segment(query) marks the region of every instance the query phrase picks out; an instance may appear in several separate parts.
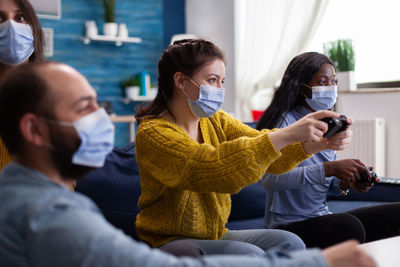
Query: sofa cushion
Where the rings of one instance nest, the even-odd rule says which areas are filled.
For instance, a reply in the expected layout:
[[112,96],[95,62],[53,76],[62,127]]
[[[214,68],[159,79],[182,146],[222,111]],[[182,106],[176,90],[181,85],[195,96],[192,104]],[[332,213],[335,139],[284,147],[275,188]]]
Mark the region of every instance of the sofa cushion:
[[[227,226],[230,229],[251,229],[251,226],[258,226],[255,228],[263,228],[263,219],[265,210],[266,192],[261,183],[261,180],[256,183],[248,186],[244,188],[238,193],[231,196],[232,201],[232,205],[231,212]],[[244,123],[251,127],[255,129],[257,122],[248,122]],[[257,218],[255,221],[251,220]]]
[[263,217],[265,210],[266,192],[260,181],[256,183],[248,186],[243,189],[238,193],[231,196],[232,202],[232,207],[230,216],[229,221]]
[[226,227],[230,230],[238,230],[257,229],[264,229],[264,218],[263,216],[261,217],[254,218],[239,220],[229,221],[226,225]]
[[91,198],[99,207],[108,221],[115,226],[119,228],[132,237],[137,239],[135,224],[136,217],[139,212],[137,205],[138,199],[140,195],[140,181],[138,167],[136,160],[135,148],[135,144],[133,143],[121,148],[114,148],[112,152],[108,155],[105,164],[102,168],[93,171],[86,175],[82,180],[78,182],[75,190]]

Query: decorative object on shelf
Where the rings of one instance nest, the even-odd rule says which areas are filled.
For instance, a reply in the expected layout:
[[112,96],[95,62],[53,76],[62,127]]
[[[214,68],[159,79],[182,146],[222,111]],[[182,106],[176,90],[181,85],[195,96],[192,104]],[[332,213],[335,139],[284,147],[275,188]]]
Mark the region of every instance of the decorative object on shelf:
[[138,76],[140,84],[140,96],[147,96],[150,88],[150,75],[145,71],[141,71]]
[[89,37],[96,37],[98,34],[98,29],[96,25],[95,21],[91,20],[90,21],[86,21],[85,23],[86,31],[86,35]]
[[336,77],[338,80],[338,91],[356,91],[357,87],[355,79],[354,68],[355,70],[355,56],[353,47],[352,40],[348,39],[342,39],[329,42],[324,44],[324,52],[334,63],[337,69]]
[[125,93],[127,98],[131,100],[135,101],[139,95],[140,89],[140,85],[139,80],[135,77],[137,76],[132,76],[128,79],[123,81],[122,84],[122,85],[125,89]]
[[103,26],[103,31],[105,36],[114,37],[117,35],[118,29],[118,24],[114,22],[106,22]]
[[123,38],[128,38],[128,34],[129,36],[127,26],[125,23],[120,23],[118,29],[118,37]]
[[[116,46],[120,46],[124,43],[139,43],[142,41],[141,38],[137,37],[129,37],[128,35],[128,31],[126,26],[127,25],[123,23],[122,22],[119,28],[119,32],[118,36],[112,36],[98,35],[98,32],[97,27],[94,21],[86,21],[85,23],[86,31],[86,35],[83,39],[84,44],[90,44],[91,41],[107,42],[111,42],[115,43]],[[122,29],[122,34],[121,32]]]
[[155,97],[157,95],[158,89],[155,85],[150,85],[150,76],[147,72],[143,71],[136,75],[134,75],[123,81],[121,84],[125,89],[126,99],[123,99],[123,102],[127,104],[131,101],[152,101]]
[[105,23],[103,26],[103,35],[113,37],[117,36],[118,29],[118,25],[115,21],[115,12],[114,14],[115,6],[115,0],[103,0],[103,2],[105,10],[105,16],[104,14]]
[[88,45],[91,41],[108,42],[113,42],[116,46],[120,46],[124,43],[141,43],[142,39],[138,37],[129,37],[127,25],[124,22],[119,25],[115,22],[115,16],[114,12],[115,0],[103,0],[105,10],[105,14],[104,18],[106,23],[103,26],[104,35],[99,35],[95,21],[85,21],[86,35],[83,39],[84,44]]

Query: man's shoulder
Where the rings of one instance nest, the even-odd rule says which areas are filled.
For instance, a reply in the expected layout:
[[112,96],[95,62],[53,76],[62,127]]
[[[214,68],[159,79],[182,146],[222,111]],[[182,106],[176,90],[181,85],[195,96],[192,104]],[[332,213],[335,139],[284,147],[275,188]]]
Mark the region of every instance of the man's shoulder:
[[69,209],[98,210],[95,204],[90,199],[83,195],[70,191],[66,188],[36,184],[24,183],[17,181],[14,183],[8,181],[0,183],[0,201],[2,204],[2,212],[0,212],[0,220],[5,219],[9,221],[18,221],[23,220],[30,221],[34,221],[47,214],[58,212]]

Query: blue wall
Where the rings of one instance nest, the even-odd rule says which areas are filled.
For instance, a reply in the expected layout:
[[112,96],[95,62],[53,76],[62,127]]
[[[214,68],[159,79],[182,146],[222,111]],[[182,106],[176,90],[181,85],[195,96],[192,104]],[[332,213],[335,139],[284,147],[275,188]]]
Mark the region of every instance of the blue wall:
[[[86,76],[98,94],[99,101],[112,101],[114,112],[119,115],[133,115],[136,103],[123,104],[124,92],[120,84],[122,80],[141,71],[146,71],[150,73],[152,82],[156,81],[156,74],[157,63],[164,46],[163,0],[116,0],[116,23],[126,23],[130,36],[141,37],[143,41],[139,44],[123,44],[120,48],[111,43],[101,43],[93,42],[86,46],[81,40],[85,33],[84,21],[95,20],[100,33],[102,33],[103,16],[104,12],[101,0],[62,0],[62,20],[39,19],[43,27],[54,28],[54,56],[48,59],[66,63],[73,66]],[[127,143],[129,139],[128,124],[117,124],[116,146],[121,146]]]
[[185,21],[185,0],[164,0],[163,17],[164,15],[164,45],[165,49],[170,43],[171,37],[175,34],[181,34],[186,32]]

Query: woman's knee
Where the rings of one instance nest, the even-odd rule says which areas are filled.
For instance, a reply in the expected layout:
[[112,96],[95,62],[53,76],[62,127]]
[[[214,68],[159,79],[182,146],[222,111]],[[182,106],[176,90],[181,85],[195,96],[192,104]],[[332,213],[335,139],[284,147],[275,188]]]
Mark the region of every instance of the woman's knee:
[[256,229],[254,230],[245,230],[242,235],[241,241],[250,243],[259,247],[265,251],[272,248],[275,248],[288,251],[299,250],[305,249],[306,246],[301,238],[295,234],[284,230],[272,229]]
[[339,214],[335,214],[336,216],[335,220],[332,221],[332,223],[335,223],[335,227],[339,229],[340,229],[340,235],[342,235],[344,239],[357,239],[360,243],[364,243],[365,241],[365,235],[366,235],[364,227],[361,221],[355,216],[350,214],[345,213],[341,213]]
[[265,255],[265,251],[259,247],[255,245],[246,242],[238,241],[226,241],[225,248],[224,247],[225,253],[226,254],[237,254],[246,255],[261,256]]
[[174,240],[158,248],[161,250],[167,253],[174,255],[178,257],[184,256],[195,257],[200,257],[204,255],[205,255],[205,251],[200,246],[195,243],[190,241],[191,240]]
[[288,251],[301,250],[305,250],[306,246],[302,239],[297,235],[291,232],[283,230],[280,230],[276,229],[276,231],[280,231],[277,234],[277,241],[281,244],[278,244],[277,248],[282,249]]

